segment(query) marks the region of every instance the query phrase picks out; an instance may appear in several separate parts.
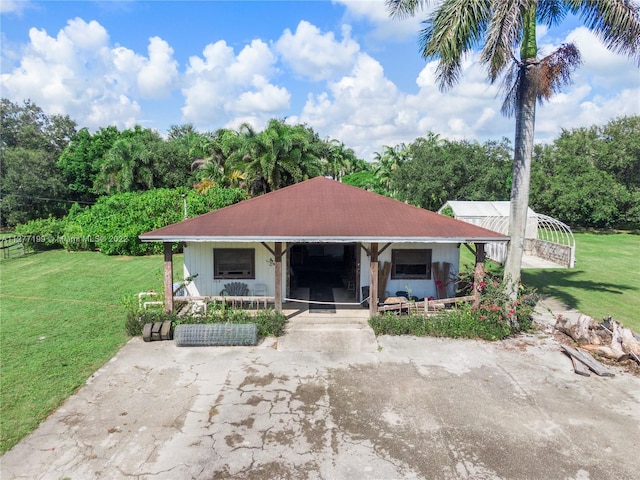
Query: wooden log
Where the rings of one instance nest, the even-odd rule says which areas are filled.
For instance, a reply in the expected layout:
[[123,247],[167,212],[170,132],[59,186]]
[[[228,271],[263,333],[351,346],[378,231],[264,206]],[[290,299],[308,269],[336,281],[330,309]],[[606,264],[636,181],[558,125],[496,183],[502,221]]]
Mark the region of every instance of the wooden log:
[[593,355],[594,355],[618,362],[626,360],[629,358],[629,354],[625,353],[620,350],[609,347],[611,346],[604,345],[584,344],[580,347]]
[[583,350],[579,348],[573,348],[569,346],[563,345],[562,348],[570,355],[587,366],[589,369],[599,376],[605,376],[610,377],[615,376],[599,362],[593,358],[590,354]]
[[622,326],[623,325],[616,321],[611,321],[610,323],[612,338],[611,343],[613,348],[627,354],[631,354],[632,353],[637,356],[640,356],[640,343],[631,330]]
[[591,317],[584,315],[580,315],[578,316],[559,316],[555,324],[555,328],[571,337],[576,343],[604,343],[599,341],[594,342],[593,331],[598,329],[598,323],[594,321]]

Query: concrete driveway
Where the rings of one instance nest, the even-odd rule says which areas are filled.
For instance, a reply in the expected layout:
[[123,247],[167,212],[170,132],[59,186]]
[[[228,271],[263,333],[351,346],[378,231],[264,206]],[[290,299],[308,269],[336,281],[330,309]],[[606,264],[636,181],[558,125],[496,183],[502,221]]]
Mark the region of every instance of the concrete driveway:
[[0,459],[1,479],[252,479],[613,479],[638,479],[640,468],[640,379],[617,369],[613,378],[577,376],[552,335],[541,333],[494,343],[430,338],[380,337],[375,352],[335,353],[279,351],[273,338],[255,347],[176,347],[173,342],[145,343],[135,338],[28,437]]

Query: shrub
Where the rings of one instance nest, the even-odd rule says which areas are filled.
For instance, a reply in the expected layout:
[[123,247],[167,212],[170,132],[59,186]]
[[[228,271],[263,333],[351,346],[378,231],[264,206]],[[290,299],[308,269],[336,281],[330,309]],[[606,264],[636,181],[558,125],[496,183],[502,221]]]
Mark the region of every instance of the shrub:
[[518,299],[512,304],[504,292],[504,283],[487,276],[485,281],[481,283],[482,292],[480,303],[476,306],[469,304],[464,304],[454,309],[444,310],[435,315],[428,317],[422,314],[398,315],[390,312],[386,312],[371,318],[369,322],[376,335],[404,335],[427,336],[458,338],[478,338],[486,340],[495,340],[502,339],[517,332],[529,330],[532,326],[532,314],[536,301],[536,295],[532,289],[520,286]]
[[97,249],[108,255],[132,255],[161,254],[163,246],[159,242],[143,243],[137,238],[144,233],[184,220],[184,203],[186,199],[188,215],[192,217],[224,207],[245,199],[247,195],[241,190],[215,187],[203,194],[191,189],[182,188],[170,189],[156,189],[144,192],[132,192],[103,196],[93,205],[84,209],[76,208],[72,209],[66,219],[63,239],[65,248],[72,250]]
[[35,250],[51,248],[59,248],[62,242],[65,226],[64,220],[60,220],[52,217],[31,220],[24,224],[17,225],[15,229],[15,234],[23,237],[26,244]]
[[140,336],[144,325],[148,323],[172,321],[174,327],[180,324],[200,324],[223,323],[239,324],[244,323],[256,323],[258,336],[262,338],[269,336],[282,336],[287,320],[284,314],[273,309],[261,310],[254,314],[245,310],[233,309],[220,306],[209,309],[206,315],[199,315],[189,314],[178,317],[175,312],[170,313],[156,310],[147,310],[141,311],[136,308],[129,308],[125,324],[127,332],[132,336]]

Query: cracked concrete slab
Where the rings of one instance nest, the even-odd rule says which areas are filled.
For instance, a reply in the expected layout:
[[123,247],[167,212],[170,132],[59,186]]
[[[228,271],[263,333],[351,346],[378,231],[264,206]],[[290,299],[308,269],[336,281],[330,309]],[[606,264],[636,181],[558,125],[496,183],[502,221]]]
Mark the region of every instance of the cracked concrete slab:
[[613,378],[578,377],[553,336],[541,333],[493,343],[477,341],[405,337],[379,337],[376,351],[350,353],[277,350],[276,339],[269,339],[255,347],[176,347],[173,342],[144,342],[135,338],[31,434],[0,459],[1,479],[82,479],[432,479],[637,479],[640,444],[640,379],[617,369]]

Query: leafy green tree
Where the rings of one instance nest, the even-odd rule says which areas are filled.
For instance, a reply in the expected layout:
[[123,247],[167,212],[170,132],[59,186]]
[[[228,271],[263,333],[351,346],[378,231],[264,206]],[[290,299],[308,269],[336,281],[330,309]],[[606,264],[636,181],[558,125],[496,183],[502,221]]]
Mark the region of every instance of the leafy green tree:
[[531,205],[538,212],[553,216],[575,227],[586,227],[607,228],[626,225],[631,226],[640,224],[635,202],[640,188],[640,133],[638,117],[611,120],[607,125],[566,130],[550,145],[537,148],[532,166]]
[[166,141],[155,131],[137,126],[132,130],[126,130],[121,133],[106,153],[95,180],[95,191],[99,193],[117,193],[193,185],[195,178],[191,172],[191,162],[189,150],[183,143],[174,139]]
[[64,149],[76,131],[77,124],[69,116],[55,115],[46,115],[42,109],[29,100],[25,101],[20,105],[3,98],[0,102],[0,130],[2,134],[0,138],[0,147],[5,148],[17,147],[29,150],[41,150],[58,156]]
[[[388,191],[391,187],[391,179],[396,170],[406,162],[407,150],[404,144],[401,144],[394,147],[386,146],[383,147],[383,153],[375,152],[374,161],[372,165],[373,171],[378,178],[378,180],[382,187]],[[392,191],[390,196],[395,196]]]
[[343,183],[357,187],[369,191],[383,195],[387,193],[381,186],[375,174],[370,170],[362,170],[344,176],[341,183]]
[[150,153],[154,144],[162,141],[158,134],[150,130],[136,126],[133,131],[129,130],[123,132],[113,144],[107,153],[96,180],[98,192],[107,193],[115,192],[119,193],[153,189],[153,163]]
[[321,161],[323,168],[323,174],[341,182],[343,177],[358,170],[358,159],[355,153],[352,149],[346,147],[344,143],[337,140],[333,139],[321,143],[318,148]]
[[235,166],[239,162],[242,156],[239,152],[243,146],[239,133],[230,129],[221,128],[213,132],[206,133],[200,137],[200,141],[197,146],[198,157],[192,162],[192,169],[197,169],[197,175],[200,179],[204,179],[221,185],[230,186],[240,186],[241,180],[244,180],[244,174]]
[[51,216],[59,217],[65,214],[70,205],[65,198],[67,193],[63,182],[51,153],[41,150],[18,148],[3,148],[0,152],[0,190],[2,194],[0,201],[0,217],[2,225],[11,227],[38,218]]
[[538,58],[539,51],[536,40],[537,21],[550,27],[560,22],[569,14],[578,15],[603,41],[607,48],[639,59],[640,47],[640,17],[637,4],[630,0],[445,0],[434,2],[423,0],[386,0],[392,16],[413,15],[427,4],[436,3],[436,7],[430,12],[419,40],[423,58],[438,58],[437,77],[443,90],[457,83],[462,69],[462,62],[468,52],[481,47],[479,63],[487,69],[488,80],[493,83],[502,78],[505,95],[503,113],[516,116],[511,201],[510,244],[505,269],[505,278],[511,285],[510,297],[515,300],[517,293],[516,285],[519,281],[529,198],[530,173],[533,151],[536,102],[550,98],[571,80],[571,73],[580,63],[580,51],[572,44],[565,44],[542,58]]
[[598,168],[614,176],[617,182],[625,186],[630,192],[640,189],[640,116],[633,116],[614,119],[603,126],[591,127],[597,131],[598,151],[595,164]]
[[96,180],[104,162],[106,155],[121,134],[115,126],[111,126],[101,129],[92,135],[87,128],[83,128],[74,136],[57,161],[57,165],[60,169],[69,190],[71,198],[78,201],[94,201],[97,197],[95,190]]
[[449,200],[503,200],[509,198],[509,187],[508,180],[512,165],[510,144],[506,139],[501,142],[486,142],[482,144],[477,142],[440,140],[437,135],[429,135],[428,138],[419,138],[404,149],[405,160],[392,174],[390,184],[396,198],[433,211],[438,209]]
[[56,115],[50,116],[46,115],[41,108],[27,100],[21,105],[2,98],[0,105],[0,225],[10,226],[40,217],[63,215],[69,205],[67,191],[55,164],[58,156],[65,148],[69,140],[75,133],[76,124],[67,116]]

